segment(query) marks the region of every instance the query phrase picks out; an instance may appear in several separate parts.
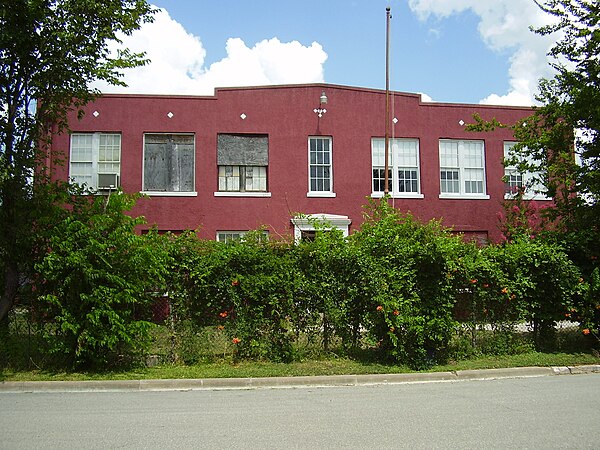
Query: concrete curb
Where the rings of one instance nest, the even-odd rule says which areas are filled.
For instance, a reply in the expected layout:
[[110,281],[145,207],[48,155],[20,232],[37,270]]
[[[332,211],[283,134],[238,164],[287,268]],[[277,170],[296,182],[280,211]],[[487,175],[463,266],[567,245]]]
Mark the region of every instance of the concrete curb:
[[594,373],[600,373],[600,365],[584,365],[580,366],[548,367],[529,367],[460,371],[393,374],[350,375],[279,377],[247,378],[176,379],[81,381],[40,381],[0,382],[0,393],[36,393],[59,392],[100,392],[137,391],[167,391],[214,390],[307,388],[399,384],[441,382],[454,382],[472,380],[487,380],[509,378],[539,377],[555,375],[570,375]]

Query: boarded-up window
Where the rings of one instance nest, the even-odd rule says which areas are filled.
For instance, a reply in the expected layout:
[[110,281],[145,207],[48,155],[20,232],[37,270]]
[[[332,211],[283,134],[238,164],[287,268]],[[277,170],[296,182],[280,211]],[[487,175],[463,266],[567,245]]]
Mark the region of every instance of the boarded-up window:
[[217,164],[225,166],[268,166],[268,136],[264,135],[247,135],[219,134],[217,145]]
[[194,191],[194,160],[195,152],[194,135],[188,134],[145,134],[144,161],[144,191],[189,192]]
[[217,162],[219,171],[219,191],[227,192],[267,192],[268,141],[268,135],[249,135],[219,134],[217,144]]

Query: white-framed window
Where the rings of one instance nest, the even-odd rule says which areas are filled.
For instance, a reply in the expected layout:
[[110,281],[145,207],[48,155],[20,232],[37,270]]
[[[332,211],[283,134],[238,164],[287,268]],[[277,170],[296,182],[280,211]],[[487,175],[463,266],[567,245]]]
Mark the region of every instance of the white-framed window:
[[228,134],[222,133],[217,136],[218,190],[214,196],[255,196],[266,197],[270,196],[268,189],[268,136],[255,134]]
[[145,133],[144,137],[143,178],[143,191],[151,195],[196,195],[195,188],[195,138],[194,134]]
[[[518,142],[504,141],[504,150],[505,168],[504,172],[505,194],[505,199],[511,199],[517,194],[519,190],[524,190],[523,199],[549,200],[545,194],[546,188],[536,180],[539,175],[537,172],[522,170],[516,165],[507,165],[506,161],[514,155],[510,154],[512,149]],[[523,163],[531,167],[533,164],[533,160],[525,156]]]
[[75,183],[86,186],[92,190],[113,189],[118,186],[120,174],[121,154],[121,134],[115,133],[73,133],[70,137],[70,144],[69,177]]
[[[242,241],[249,231],[217,231],[216,237],[218,242],[226,242],[224,243],[238,242]],[[264,230],[261,230],[259,239],[262,241],[264,240],[268,240],[268,231]]]
[[341,231],[344,237],[349,236],[349,228],[351,221],[348,216],[333,214],[309,214],[307,215],[300,215],[292,218],[291,221],[294,227],[294,237],[296,242],[303,240],[313,240],[316,236],[317,232],[337,229]]
[[[388,168],[388,192],[393,197],[399,197],[422,198],[420,186],[419,147],[419,143],[418,139],[393,138],[389,139]],[[372,197],[379,197],[384,194],[385,182],[385,139],[381,138],[373,138],[371,142],[372,148]]]
[[439,144],[440,176],[440,198],[470,198],[474,199],[489,198],[486,192],[485,159],[484,141],[478,140],[462,140],[440,139]]
[[224,192],[267,192],[267,167],[259,166],[219,165],[219,191]]
[[307,196],[312,197],[334,197],[333,185],[332,162],[332,137],[309,137],[308,144],[309,178],[309,187]]

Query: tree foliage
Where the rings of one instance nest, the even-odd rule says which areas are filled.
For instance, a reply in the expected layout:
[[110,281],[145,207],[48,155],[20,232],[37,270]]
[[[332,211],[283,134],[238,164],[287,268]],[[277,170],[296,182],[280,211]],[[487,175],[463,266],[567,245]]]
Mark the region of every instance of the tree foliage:
[[[40,247],[39,222],[48,219],[39,215],[53,210],[50,206],[66,185],[57,184],[48,188],[48,173],[45,163],[55,156],[48,153],[50,134],[64,131],[67,126],[66,117],[69,111],[78,110],[98,93],[88,87],[93,80],[104,80],[113,84],[122,84],[119,70],[144,63],[143,56],[125,51],[114,54],[110,52],[109,43],[119,40],[120,33],[129,34],[143,22],[151,19],[152,10],[145,0],[1,0],[0,5],[0,227],[0,263],[1,277],[0,320],[5,317],[12,306],[21,284],[30,274],[36,249]],[[61,200],[68,201],[69,196],[63,196]]]
[[542,104],[531,118],[526,119],[515,127],[515,135],[522,143],[520,149],[528,154],[542,174],[544,184],[556,199],[558,211],[568,231],[590,227],[597,231],[600,217],[600,111],[600,6],[597,1],[574,0],[546,0],[537,2],[540,8],[555,19],[552,24],[533,30],[542,35],[556,34],[559,38],[548,54],[553,58],[551,65],[556,71],[554,78],[541,80],[537,100]]
[[135,226],[144,222],[142,218],[133,218],[124,213],[135,204],[135,197],[118,192],[108,197],[95,196],[56,224],[48,242],[49,248],[43,259],[35,265],[36,273],[33,279],[36,298],[32,301],[36,311],[44,316],[49,327],[46,337],[50,345],[50,351],[56,354],[69,365],[106,365],[122,354],[134,355],[149,343],[148,331],[151,325],[147,320],[151,317],[151,306],[164,291],[165,266],[167,261],[167,252],[158,235],[153,232],[142,235],[135,234]]
[[[577,0],[540,0],[536,2],[540,8],[554,18],[553,24],[532,30],[541,35],[557,35],[557,41],[549,52],[555,72],[554,78],[540,80],[537,99],[540,103],[531,116],[511,125],[517,142],[505,164],[517,167],[519,171],[530,175],[530,185],[525,188],[542,187],[542,193],[554,199],[552,207],[544,208],[540,218],[545,220],[545,228],[559,241],[587,277],[597,266],[597,261],[600,251],[600,99],[600,6],[597,1]],[[482,131],[508,126],[494,120],[487,122],[475,116],[475,124],[469,126],[471,130]],[[507,212],[522,206],[526,208],[516,215],[526,216],[528,207],[528,202],[522,202],[522,190],[514,202],[508,202]]]

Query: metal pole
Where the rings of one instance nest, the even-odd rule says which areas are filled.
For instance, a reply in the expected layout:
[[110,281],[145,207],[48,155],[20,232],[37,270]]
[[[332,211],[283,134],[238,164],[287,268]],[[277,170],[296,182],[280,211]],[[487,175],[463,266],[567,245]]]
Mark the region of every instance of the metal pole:
[[389,51],[390,29],[391,9],[388,5],[386,8],[386,100],[385,123],[385,135],[384,144],[385,148],[384,163],[384,195],[389,195],[389,177],[388,173],[389,169],[389,129],[390,123],[389,76]]

